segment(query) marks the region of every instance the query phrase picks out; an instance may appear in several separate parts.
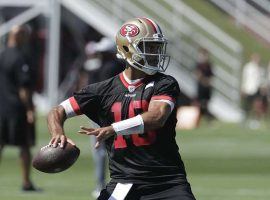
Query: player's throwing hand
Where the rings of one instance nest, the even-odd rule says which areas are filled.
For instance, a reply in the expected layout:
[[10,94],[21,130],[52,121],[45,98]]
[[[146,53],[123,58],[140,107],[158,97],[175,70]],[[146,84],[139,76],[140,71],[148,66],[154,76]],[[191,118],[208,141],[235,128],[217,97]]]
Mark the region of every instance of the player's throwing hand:
[[87,128],[83,126],[80,126],[81,130],[77,132],[81,134],[92,135],[96,136],[97,141],[95,145],[95,148],[98,148],[100,146],[101,142],[105,140],[111,136],[115,134],[115,132],[112,126],[110,126],[99,128],[93,129],[95,128]]

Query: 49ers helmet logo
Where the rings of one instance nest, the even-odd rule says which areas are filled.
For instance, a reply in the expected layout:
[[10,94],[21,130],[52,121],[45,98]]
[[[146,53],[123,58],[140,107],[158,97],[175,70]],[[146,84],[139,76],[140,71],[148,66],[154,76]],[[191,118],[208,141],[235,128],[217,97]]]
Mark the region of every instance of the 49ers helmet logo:
[[132,24],[127,24],[121,27],[123,28],[120,29],[120,33],[122,36],[126,36],[133,37],[139,34],[139,29],[136,25]]

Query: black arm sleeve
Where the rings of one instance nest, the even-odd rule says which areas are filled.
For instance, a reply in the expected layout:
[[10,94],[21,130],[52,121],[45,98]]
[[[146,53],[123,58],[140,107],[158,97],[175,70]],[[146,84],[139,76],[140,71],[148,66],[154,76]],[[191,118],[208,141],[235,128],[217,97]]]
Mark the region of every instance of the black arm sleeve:
[[154,92],[152,98],[153,99],[164,99],[171,100],[175,102],[177,101],[180,95],[180,89],[178,83],[174,78],[170,76],[165,76],[167,77],[164,77],[155,84],[155,87]]

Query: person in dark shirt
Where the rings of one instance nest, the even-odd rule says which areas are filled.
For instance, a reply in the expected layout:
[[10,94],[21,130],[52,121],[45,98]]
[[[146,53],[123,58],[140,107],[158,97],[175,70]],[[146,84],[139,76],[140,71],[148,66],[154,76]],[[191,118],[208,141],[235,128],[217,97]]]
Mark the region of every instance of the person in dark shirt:
[[208,105],[210,98],[211,100],[212,90],[211,81],[213,76],[212,65],[209,59],[209,53],[207,49],[201,48],[200,47],[198,57],[198,61],[196,65],[195,73],[197,80],[197,100],[199,104],[200,108],[201,115],[204,115],[210,118],[210,113],[208,109]]
[[184,164],[178,151],[179,149],[175,139],[176,113],[176,102],[179,97],[180,91],[177,81],[171,76],[163,74],[169,63],[169,57],[166,53],[167,41],[164,37],[159,26],[149,18],[136,18],[128,21],[122,26],[116,35],[116,40],[118,56],[126,61],[126,69],[118,75],[101,82],[88,85],[53,109],[48,113],[48,126],[51,137],[50,144],[55,148],[58,144],[63,148],[67,141],[75,146],[73,141],[65,135],[63,128],[64,121],[70,117],[83,114],[98,124],[101,128],[90,128],[82,127],[78,133],[97,136],[96,149],[104,140],[108,155],[111,180],[101,192],[98,199],[102,200],[113,199],[119,200],[128,199],[159,199],[182,200],[195,200],[186,176]]
[[15,26],[9,34],[7,46],[0,54],[0,100],[1,104],[0,109],[0,155],[5,145],[14,145],[20,147],[20,155],[23,181],[22,188],[25,191],[35,191],[36,189],[33,185],[30,179],[30,175],[31,157],[30,148],[34,143],[35,137],[34,132],[29,130],[34,122],[34,115],[33,106],[31,98],[31,93],[29,89],[31,83],[31,79],[29,66],[25,61],[21,48],[27,41],[28,35],[27,29],[23,26],[21,27]]

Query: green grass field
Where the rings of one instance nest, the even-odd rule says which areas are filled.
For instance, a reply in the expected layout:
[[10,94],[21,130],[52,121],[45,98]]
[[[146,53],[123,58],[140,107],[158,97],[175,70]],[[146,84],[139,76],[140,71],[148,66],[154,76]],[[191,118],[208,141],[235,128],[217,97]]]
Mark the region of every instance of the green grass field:
[[[198,200],[270,200],[270,144],[269,146],[270,137],[269,124],[256,131],[249,130],[237,124],[225,124],[220,122],[214,121],[210,125],[205,123],[198,129],[191,131],[179,131],[177,135],[177,140],[181,150],[181,154],[186,166],[188,177],[194,192]],[[87,200],[91,199],[91,191],[94,187],[93,167],[89,142],[89,137],[75,134],[81,124],[88,124],[84,118],[78,118],[67,121],[65,128],[70,137],[75,141],[81,150],[81,154],[79,159],[72,168],[64,172],[57,174],[46,174],[33,170],[32,177],[37,186],[41,187],[45,191],[38,193],[24,193],[20,191],[21,183],[20,170],[17,156],[18,152],[15,148],[9,147],[5,149],[0,167],[0,200]],[[45,118],[40,117],[38,121],[38,143],[32,152],[36,152],[38,148],[48,143],[49,137],[47,131]]]

